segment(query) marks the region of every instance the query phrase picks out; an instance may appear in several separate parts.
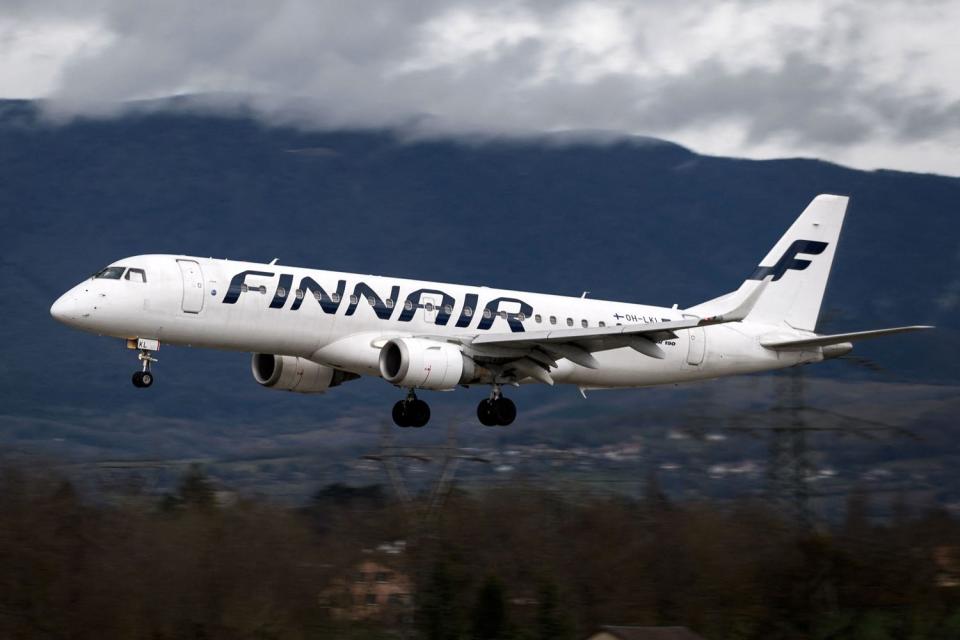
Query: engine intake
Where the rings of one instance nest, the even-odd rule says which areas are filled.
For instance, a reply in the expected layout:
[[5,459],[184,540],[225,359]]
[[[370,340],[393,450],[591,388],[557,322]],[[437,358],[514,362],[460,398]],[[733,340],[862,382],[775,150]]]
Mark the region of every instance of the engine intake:
[[359,375],[322,365],[300,357],[253,353],[251,365],[253,376],[258,383],[267,388],[305,393],[322,393],[349,380],[359,378]]
[[472,359],[464,355],[457,345],[428,339],[410,338],[397,338],[389,341],[382,347],[379,357],[379,366],[381,374],[387,381],[402,387],[441,390],[450,390],[458,385],[479,381],[478,375],[484,371],[476,365]]

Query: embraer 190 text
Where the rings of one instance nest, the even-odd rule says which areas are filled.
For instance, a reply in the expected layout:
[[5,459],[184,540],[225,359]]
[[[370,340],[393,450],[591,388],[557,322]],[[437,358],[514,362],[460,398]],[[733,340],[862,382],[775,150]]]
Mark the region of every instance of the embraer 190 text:
[[172,255],[144,255],[122,259],[66,292],[50,308],[54,319],[85,331],[126,339],[129,347],[138,350],[141,367],[132,377],[135,387],[152,386],[154,355],[161,342],[251,352],[253,378],[267,388],[317,394],[363,375],[380,376],[407,393],[393,408],[393,420],[401,427],[419,427],[427,423],[431,412],[416,390],[450,390],[459,386],[490,385],[491,393],[478,404],[477,416],[487,426],[511,424],[516,416],[515,404],[503,395],[502,387],[534,382],[577,385],[580,390],[658,385],[779,369],[837,357],[850,351],[854,340],[928,328],[912,326],[821,336],[814,331],[848,202],[845,196],[819,195],[813,201],[736,291],[686,309],[673,308],[299,268]]

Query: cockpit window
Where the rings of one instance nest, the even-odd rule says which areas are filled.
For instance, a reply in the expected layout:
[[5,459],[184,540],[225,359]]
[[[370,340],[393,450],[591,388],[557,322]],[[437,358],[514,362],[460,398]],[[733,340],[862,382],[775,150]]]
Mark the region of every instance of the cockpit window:
[[144,269],[134,268],[129,268],[125,276],[125,279],[130,281],[142,283],[146,283],[146,277]]
[[94,275],[93,278],[104,279],[120,279],[122,276],[126,268],[119,266],[112,266],[104,269]]

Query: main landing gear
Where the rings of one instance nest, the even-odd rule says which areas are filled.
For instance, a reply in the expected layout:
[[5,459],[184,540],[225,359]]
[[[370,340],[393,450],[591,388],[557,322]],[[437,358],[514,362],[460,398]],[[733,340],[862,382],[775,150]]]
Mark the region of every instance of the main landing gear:
[[[514,422],[517,412],[514,402],[502,395],[500,384],[494,384],[489,398],[480,401],[477,410],[477,415],[480,422],[485,426],[507,426]],[[412,388],[405,399],[397,402],[394,406],[392,412],[392,417],[396,425],[400,427],[413,427],[417,428],[425,426],[430,418],[430,409],[426,402],[418,399]]]
[[509,399],[503,396],[501,390],[500,385],[494,385],[489,398],[481,401],[478,406],[477,411],[477,415],[480,422],[485,426],[508,426],[515,420],[517,412],[515,404]]
[[152,356],[152,351],[145,349],[140,349],[138,356],[142,366],[142,370],[134,373],[132,377],[133,386],[140,388],[147,388],[151,386],[155,380],[151,370],[151,364],[158,361],[157,359]]
[[417,428],[425,426],[430,418],[430,409],[427,403],[417,398],[412,388],[408,394],[407,398],[396,403],[393,408],[392,415],[395,424],[400,427],[413,427]]

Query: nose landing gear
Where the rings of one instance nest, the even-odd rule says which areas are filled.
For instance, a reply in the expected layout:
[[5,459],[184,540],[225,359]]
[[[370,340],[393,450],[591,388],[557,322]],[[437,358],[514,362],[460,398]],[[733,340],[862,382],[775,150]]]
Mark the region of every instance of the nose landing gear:
[[145,349],[139,349],[138,358],[142,364],[142,370],[134,373],[132,377],[133,386],[140,388],[147,388],[151,386],[155,380],[151,370],[151,364],[158,361],[157,359],[152,356],[152,351]]
[[482,425],[487,426],[508,426],[515,420],[517,412],[514,402],[502,395],[500,385],[495,384],[488,399],[482,400],[479,404],[477,410],[477,416]]
[[400,427],[413,427],[417,428],[425,426],[430,418],[430,412],[429,405],[416,397],[415,393],[411,388],[406,399],[397,402],[393,407],[392,414],[393,419],[396,425]]

